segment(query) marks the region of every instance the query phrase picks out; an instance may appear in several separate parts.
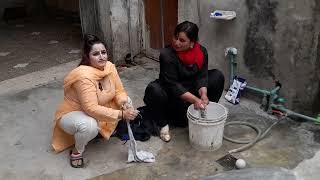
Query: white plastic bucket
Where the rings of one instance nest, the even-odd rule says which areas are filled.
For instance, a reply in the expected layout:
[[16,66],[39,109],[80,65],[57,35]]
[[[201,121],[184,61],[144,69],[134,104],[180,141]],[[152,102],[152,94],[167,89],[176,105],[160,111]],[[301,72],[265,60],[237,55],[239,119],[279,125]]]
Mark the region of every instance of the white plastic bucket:
[[189,138],[191,146],[199,150],[206,151],[214,151],[220,148],[222,144],[224,127],[225,122],[227,118],[228,111],[223,105],[216,103],[210,102],[206,109],[206,118],[201,118],[200,111],[194,109],[193,104],[188,107],[187,114],[188,121],[189,127]]

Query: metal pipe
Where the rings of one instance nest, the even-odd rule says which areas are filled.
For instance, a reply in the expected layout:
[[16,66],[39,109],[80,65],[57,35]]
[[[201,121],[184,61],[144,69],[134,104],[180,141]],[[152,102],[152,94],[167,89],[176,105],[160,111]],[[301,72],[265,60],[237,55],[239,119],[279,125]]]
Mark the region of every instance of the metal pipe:
[[[267,105],[267,109],[265,109],[269,112],[271,112],[272,108],[275,109],[279,110],[287,114],[288,117],[292,116],[297,117],[308,120],[313,121],[318,124],[320,124],[320,116],[319,114],[317,118],[313,118],[299,113],[294,112],[291,110],[287,109],[282,105],[280,105],[274,104],[274,99],[275,101],[278,97],[278,94],[277,94],[281,87],[280,86],[276,86],[275,88],[270,91],[265,90],[254,87],[248,86],[244,87],[249,90],[263,94],[264,98],[263,97],[263,101],[265,101],[267,96],[271,96],[271,99],[270,99],[268,104],[265,104]],[[228,54],[230,66],[230,73],[229,78],[230,88],[232,84],[234,76],[234,72],[236,64],[234,58],[235,60],[235,54],[230,50],[229,50],[227,56]],[[267,102],[262,102],[262,105],[266,105],[264,104]]]
[[[228,53],[230,67],[229,84],[229,88],[232,85],[233,81],[235,68],[236,64],[235,59],[235,55],[232,50],[229,50]],[[277,91],[281,88],[278,86],[274,89],[270,91],[265,90],[254,87],[248,86],[246,86],[246,89],[250,89],[249,90],[264,94],[265,95],[271,95],[277,93]]]
[[277,93],[280,89],[282,87],[278,86],[275,86],[277,87],[273,89],[269,92],[272,94],[277,94]]
[[316,118],[314,118],[301,114],[294,112],[290,110],[288,110],[289,113],[287,114],[294,116],[302,118],[308,120],[316,122],[318,122]]
[[235,59],[233,54],[231,53],[233,52],[228,52],[230,61],[230,71],[229,82],[229,86],[230,88],[233,82],[234,74],[234,68],[235,64],[234,59]]
[[284,108],[286,107],[275,105],[276,104],[271,104],[271,107],[275,109],[279,110],[286,113],[289,117],[292,116],[298,117],[301,118],[312,121],[319,123],[319,119],[314,118],[307,116],[305,116],[305,115],[294,112],[291,110]]
[[261,89],[249,86],[246,86],[245,88],[250,90],[253,91],[267,95],[271,95],[271,92],[266,90]]

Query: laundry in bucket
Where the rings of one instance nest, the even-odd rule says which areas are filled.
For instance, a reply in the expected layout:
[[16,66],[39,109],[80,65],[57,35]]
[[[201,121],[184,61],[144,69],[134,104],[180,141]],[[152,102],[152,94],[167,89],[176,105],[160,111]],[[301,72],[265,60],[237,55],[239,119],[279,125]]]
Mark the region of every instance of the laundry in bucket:
[[224,126],[228,114],[228,110],[222,105],[218,103],[213,102],[209,102],[209,103],[206,107],[206,117],[201,119],[199,110],[195,109],[192,103],[188,108],[187,113],[189,132],[189,137],[190,145],[196,149],[203,151],[213,151],[217,150],[222,146]]
[[246,84],[247,84],[245,79],[240,77],[235,76],[235,77],[232,84],[229,89],[225,96],[225,99],[233,104],[237,104],[241,101],[240,100],[241,91],[245,88]]

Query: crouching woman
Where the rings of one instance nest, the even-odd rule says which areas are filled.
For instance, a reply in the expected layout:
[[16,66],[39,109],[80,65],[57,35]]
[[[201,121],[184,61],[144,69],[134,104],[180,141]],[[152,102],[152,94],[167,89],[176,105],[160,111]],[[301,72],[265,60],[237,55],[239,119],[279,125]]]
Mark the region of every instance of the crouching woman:
[[83,153],[88,142],[94,138],[100,133],[105,139],[109,139],[113,133],[119,121],[123,119],[127,121],[134,120],[137,115],[137,111],[132,106],[131,101],[124,89],[114,64],[108,61],[107,50],[105,45],[100,39],[93,35],[85,35],[84,39],[83,54],[82,60],[77,68],[73,69],[64,79],[64,99],[58,108],[55,116],[52,145],[55,152],[60,152],[74,145],[74,149],[70,151],[70,162],[71,166],[76,168],[83,167],[84,163],[83,158]]
[[159,78],[148,85],[145,91],[144,101],[146,105],[160,129],[160,138],[167,143],[171,138],[169,131],[169,124],[176,126],[184,127],[187,126],[188,122],[186,115],[188,106],[193,103],[196,109],[205,109],[209,101],[218,102],[222,94],[224,85],[224,76],[222,72],[217,69],[208,70],[208,56],[206,48],[198,43],[198,26],[192,22],[186,21],[176,25],[171,44],[160,51],[160,71]]

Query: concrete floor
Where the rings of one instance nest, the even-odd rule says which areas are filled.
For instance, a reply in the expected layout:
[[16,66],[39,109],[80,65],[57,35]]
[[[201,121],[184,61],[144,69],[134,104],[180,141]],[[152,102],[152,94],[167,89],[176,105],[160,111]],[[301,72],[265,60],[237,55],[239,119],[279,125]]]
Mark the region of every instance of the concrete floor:
[[[309,122],[302,122],[285,119],[272,129],[266,137],[250,149],[233,155],[247,161],[248,169],[225,172],[216,160],[225,155],[228,150],[241,146],[224,141],[222,147],[214,152],[203,152],[195,150],[190,146],[188,138],[188,129],[179,128],[172,130],[173,140],[167,144],[155,137],[144,143],[138,142],[139,149],[151,151],[156,155],[156,162],[151,164],[127,164],[127,145],[115,138],[108,141],[99,140],[91,142],[88,146],[85,155],[86,168],[80,169],[72,169],[69,164],[67,151],[57,154],[53,153],[50,145],[53,117],[57,106],[63,96],[62,81],[64,76],[78,64],[79,53],[68,53],[79,48],[80,30],[76,25],[70,26],[60,18],[56,21],[46,24],[27,21],[12,23],[8,25],[0,23],[0,52],[10,52],[10,54],[0,56],[0,179],[124,179],[226,179],[231,180],[237,178],[237,180],[248,179],[298,179],[313,180],[320,179],[320,150],[320,127]],[[121,78],[136,107],[143,105],[142,99],[146,85],[158,76],[159,65],[154,61],[142,58],[138,60],[139,66],[119,68]],[[255,102],[242,98],[240,104],[235,106],[227,103],[222,97],[220,103],[226,106],[229,110],[229,115],[227,121],[249,121],[264,130],[277,119],[263,112]],[[246,138],[254,136],[254,132],[244,127],[230,126],[224,130],[229,136]],[[13,66],[24,63],[29,63],[26,67],[13,68]],[[58,40],[58,44],[47,44],[52,40]],[[32,32],[42,32],[38,35],[31,35]]]
[[[215,161],[226,154],[228,150],[233,149],[240,146],[224,141],[220,149],[214,152],[200,152],[190,146],[188,138],[188,129],[177,128],[172,131],[173,139],[168,143],[163,143],[158,137],[153,137],[148,142],[138,143],[139,149],[150,151],[156,155],[156,162],[149,164],[127,164],[127,145],[115,138],[108,141],[99,140],[90,143],[85,153],[86,168],[80,169],[72,169],[69,164],[67,151],[57,154],[53,153],[50,146],[50,141],[52,129],[52,122],[55,110],[63,95],[61,78],[48,78],[48,81],[41,86],[19,92],[12,89],[12,93],[4,90],[0,97],[0,112],[1,116],[0,123],[0,179],[129,179],[195,179],[203,177],[214,178],[210,177],[218,173],[223,173],[223,168]],[[320,148],[320,128],[312,123],[294,121],[286,118],[271,130],[270,134],[250,149],[234,155],[246,160],[249,168],[276,168],[280,167],[292,170],[290,175],[297,176],[302,176],[306,179],[317,179],[320,175],[318,171],[320,154],[316,153]],[[141,59],[138,66],[127,68],[123,67],[119,69],[120,75],[125,86],[135,105],[139,106],[143,105],[142,99],[145,86],[158,75],[158,63],[148,59]],[[260,110],[258,104],[242,97],[241,104],[235,106],[228,103],[222,98],[220,103],[224,104],[229,110],[228,121],[240,120],[252,122],[262,129],[266,129],[276,119]],[[253,137],[254,133],[246,128],[230,126],[224,130],[229,136],[242,137]],[[5,84],[9,81],[21,84],[26,83],[24,77],[31,78],[26,75],[16,78],[0,82],[0,85]],[[49,69],[34,73],[32,78],[35,82],[39,76],[53,70]],[[70,70],[65,68],[65,72],[59,72],[60,77]],[[276,173],[275,179],[280,179],[280,175]],[[266,169],[261,172],[268,172]]]
[[82,33],[80,23],[63,17],[42,16],[40,17],[36,17],[12,20],[7,24],[0,20],[0,81],[11,78],[27,74],[33,72],[45,69],[72,61],[80,58],[79,50]]

